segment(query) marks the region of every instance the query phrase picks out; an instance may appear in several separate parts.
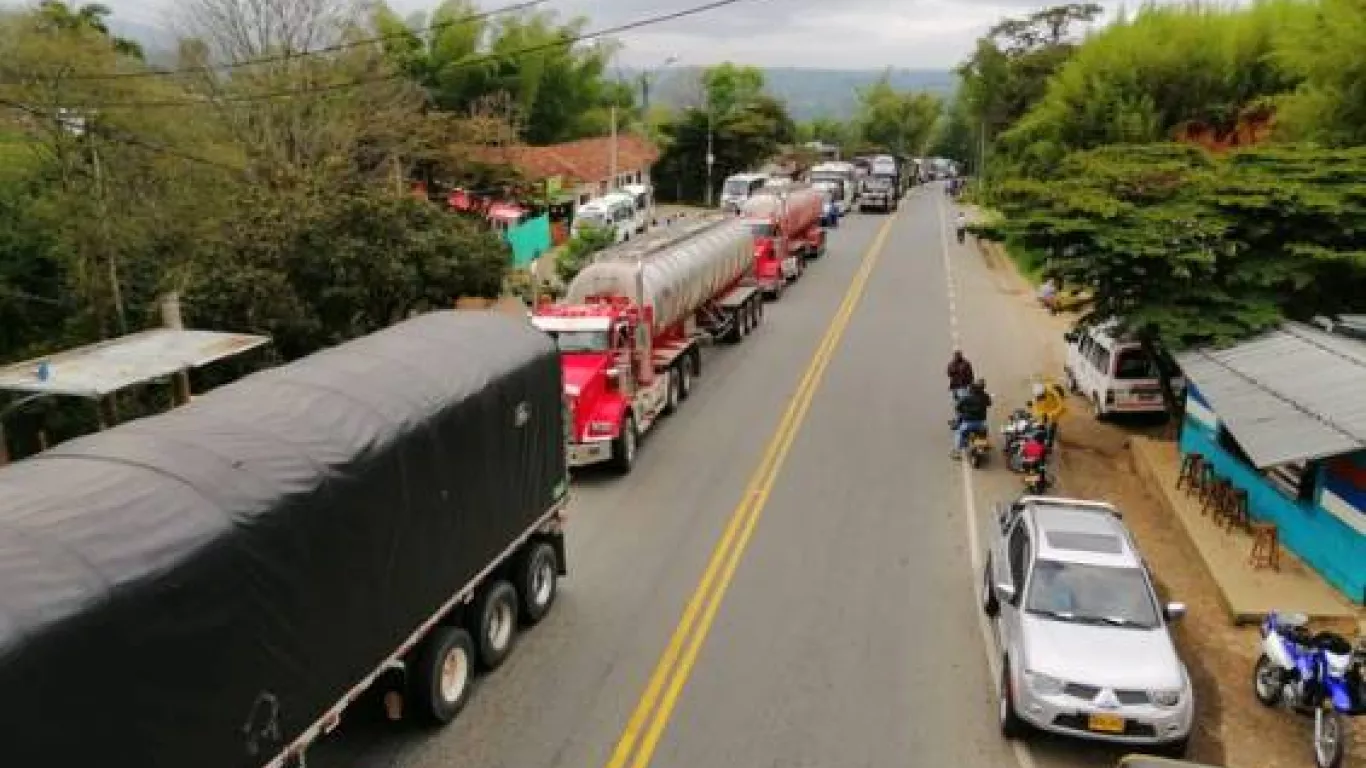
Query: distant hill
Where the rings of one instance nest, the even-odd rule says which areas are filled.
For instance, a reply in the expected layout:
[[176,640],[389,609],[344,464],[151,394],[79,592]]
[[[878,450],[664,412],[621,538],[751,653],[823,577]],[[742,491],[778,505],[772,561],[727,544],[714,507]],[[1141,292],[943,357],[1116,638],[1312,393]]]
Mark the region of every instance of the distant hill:
[[[793,117],[799,120],[808,120],[816,117],[849,118],[857,108],[857,91],[873,83],[883,74],[883,70],[857,70],[766,68],[764,72],[769,92],[786,102]],[[675,67],[660,72],[651,90],[651,103],[676,107],[695,104],[700,97],[699,82],[701,67]],[[950,70],[928,70],[894,69],[890,73],[891,84],[899,90],[925,90],[949,97],[956,89],[956,77]],[[621,69],[622,78],[638,81],[640,70]]]

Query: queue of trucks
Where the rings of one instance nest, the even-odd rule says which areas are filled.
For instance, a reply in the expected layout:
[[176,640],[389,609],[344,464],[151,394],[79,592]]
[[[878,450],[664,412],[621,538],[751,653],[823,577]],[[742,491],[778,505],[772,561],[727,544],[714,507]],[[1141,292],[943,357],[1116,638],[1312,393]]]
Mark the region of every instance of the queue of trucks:
[[[704,344],[743,341],[764,323],[764,298],[778,299],[826,249],[822,189],[802,182],[754,190],[732,214],[679,218],[604,251],[572,279],[561,301],[534,307],[529,319],[495,312],[436,311],[214,390],[183,407],[65,443],[0,471],[0,689],[24,694],[0,698],[0,721],[7,724],[4,752],[15,765],[194,766],[202,768],[281,768],[302,766],[310,744],[336,728],[347,708],[372,695],[391,718],[412,716],[441,725],[461,712],[478,672],[496,668],[508,657],[518,632],[548,615],[567,569],[564,530],[570,468],[605,463],[629,473],[642,436],[687,400],[702,369]],[[89,712],[72,739],[70,713]]]

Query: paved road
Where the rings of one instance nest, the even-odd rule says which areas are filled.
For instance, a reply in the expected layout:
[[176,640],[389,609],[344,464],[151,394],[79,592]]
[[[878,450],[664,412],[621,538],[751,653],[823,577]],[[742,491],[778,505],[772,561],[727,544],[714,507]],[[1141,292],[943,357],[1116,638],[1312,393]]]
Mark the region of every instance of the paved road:
[[[973,251],[943,242],[943,195],[918,191],[895,217],[852,216],[833,234],[831,252],[780,302],[769,306],[766,326],[739,347],[712,350],[692,399],[644,443],[636,471],[629,478],[588,477],[578,484],[569,541],[571,574],[555,611],[483,686],[457,723],[431,734],[360,722],[315,754],[311,767],[607,768],[773,766],[848,768],[917,765],[1015,767],[1017,758],[995,731],[993,686],[974,598],[976,585],[961,469],[948,459],[947,402],[942,369],[956,329],[1000,397],[1020,399],[1041,341],[989,311],[994,278]],[[979,526],[987,525],[988,501],[1015,490],[1000,470],[973,479]],[[1040,761],[1048,765],[1113,765],[1113,756],[1044,744]],[[956,274],[951,314],[946,264]]]

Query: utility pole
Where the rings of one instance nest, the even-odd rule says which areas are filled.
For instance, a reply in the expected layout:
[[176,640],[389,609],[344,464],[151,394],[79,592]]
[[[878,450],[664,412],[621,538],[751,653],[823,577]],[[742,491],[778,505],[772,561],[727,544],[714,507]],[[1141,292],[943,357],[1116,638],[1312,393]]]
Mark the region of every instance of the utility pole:
[[708,92],[704,95],[707,120],[706,153],[705,161],[706,169],[705,206],[709,208],[712,206],[713,167],[715,159],[713,148],[713,135],[714,131],[712,106]]
[[611,138],[610,141],[610,176],[609,190],[616,191],[618,184],[618,128],[617,107],[614,103],[610,109]]
[[116,315],[119,334],[127,334],[128,327],[118,268],[117,250],[113,247],[107,205],[107,196],[101,160],[94,132],[86,125],[86,134],[90,148],[95,186],[95,191],[103,243],[102,251],[107,263],[109,288]]

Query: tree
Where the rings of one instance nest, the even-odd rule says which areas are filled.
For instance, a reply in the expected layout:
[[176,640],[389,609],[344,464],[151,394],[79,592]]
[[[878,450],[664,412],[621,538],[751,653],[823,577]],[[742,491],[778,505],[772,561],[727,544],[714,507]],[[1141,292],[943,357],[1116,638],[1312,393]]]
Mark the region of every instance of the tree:
[[860,108],[854,124],[861,140],[875,148],[900,154],[923,153],[942,108],[942,101],[931,93],[899,92],[890,83],[890,72],[885,72],[873,85],[859,92]]
[[797,128],[782,103],[761,93],[743,107],[737,107],[728,114],[709,116],[704,109],[684,109],[671,123],[662,127],[666,147],[653,173],[660,198],[681,201],[699,201],[705,198],[707,137],[710,125],[714,155],[713,182],[753,167],[774,156],[782,145],[791,143],[797,138]]
[[1337,146],[1356,146],[1366,143],[1366,53],[1360,43],[1366,37],[1366,6],[1351,0],[1320,0],[1298,13],[1287,11],[1276,31],[1273,60],[1288,73],[1301,79],[1293,92],[1279,100],[1278,128],[1283,135]]
[[567,285],[591,261],[594,254],[611,246],[615,243],[614,233],[608,228],[589,227],[580,231],[557,256],[555,263],[556,272],[560,281]]
[[38,4],[38,13],[40,24],[55,30],[70,33],[92,32],[107,39],[118,54],[140,60],[144,59],[144,53],[140,45],[135,41],[112,34],[105,20],[112,14],[111,9],[103,4],[95,3],[85,4],[76,9],[61,0],[44,0]]
[[756,67],[736,65],[730,62],[723,63],[703,70],[701,79],[706,105],[714,115],[723,118],[756,101],[764,92],[766,82],[762,71]]
[[1354,234],[1366,226],[1366,149],[1332,151],[1303,147],[1243,150],[1219,157],[1196,147],[1174,144],[1115,146],[1068,156],[1053,180],[1012,180],[1001,185],[994,200],[1004,216],[981,234],[1047,254],[1047,268],[1067,281],[1093,288],[1096,297],[1088,320],[1119,319],[1142,334],[1173,347],[1231,342],[1271,326],[1285,317],[1306,319],[1316,314],[1350,311],[1366,287],[1366,254]]
[[245,190],[219,224],[213,240],[194,258],[186,291],[187,318],[202,327],[221,327],[268,334],[286,360],[381,329],[419,312],[451,307],[462,296],[495,298],[501,288],[509,258],[506,246],[485,229],[419,200],[372,190],[344,191],[328,197],[284,196],[260,190]]

